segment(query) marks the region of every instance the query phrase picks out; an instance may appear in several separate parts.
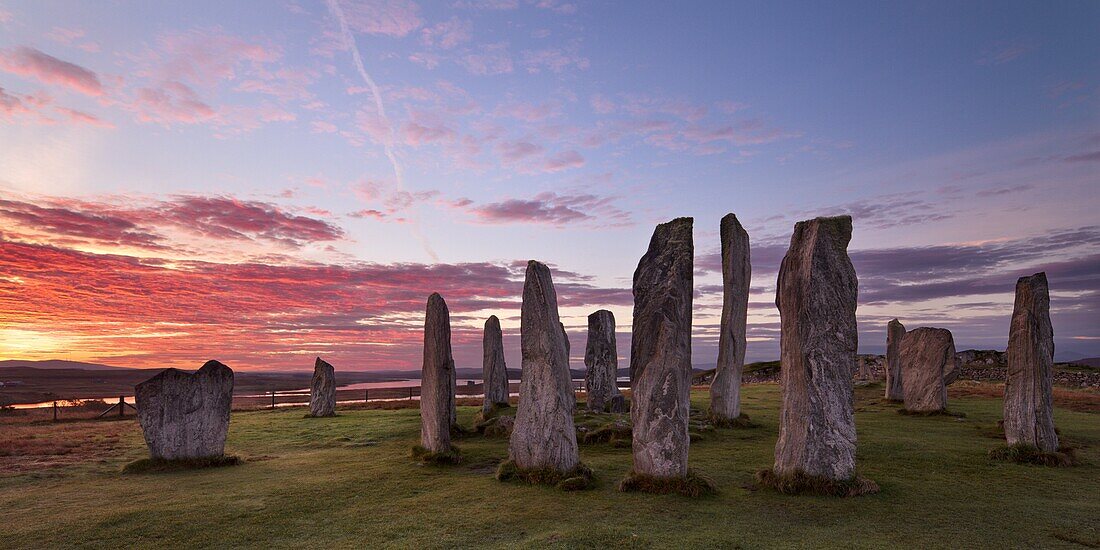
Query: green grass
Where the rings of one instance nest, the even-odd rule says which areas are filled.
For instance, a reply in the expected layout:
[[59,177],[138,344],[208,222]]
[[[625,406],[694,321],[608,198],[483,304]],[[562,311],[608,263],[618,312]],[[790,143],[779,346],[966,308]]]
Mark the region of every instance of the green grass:
[[[0,475],[0,539],[4,548],[107,547],[221,548],[247,546],[272,548],[323,547],[462,548],[573,547],[847,547],[1016,547],[1075,548],[1100,543],[1100,414],[1057,409],[1054,415],[1066,444],[1076,448],[1081,465],[1070,468],[1048,468],[991,460],[987,453],[1004,441],[991,436],[1001,415],[1001,400],[982,397],[952,398],[949,406],[966,418],[901,416],[881,401],[881,386],[857,389],[858,466],[861,474],[878,483],[880,492],[855,498],[791,495],[755,488],[754,473],[771,465],[777,432],[778,386],[745,386],[742,406],[760,428],[749,430],[713,430],[691,447],[690,468],[707,474],[720,492],[705,498],[617,491],[616,485],[630,471],[630,449],[604,445],[581,446],[581,460],[595,472],[595,487],[571,493],[546,486],[498,482],[493,476],[507,455],[507,439],[466,436],[460,441],[463,463],[445,468],[419,464],[408,453],[419,440],[418,410],[342,410],[336,418],[303,420],[301,409],[233,413],[227,451],[245,460],[240,466],[142,475],[121,475],[123,466],[146,455],[139,428],[131,421],[90,423],[82,430],[92,437],[100,430],[120,430],[113,449],[80,463]],[[470,426],[477,407],[460,407],[460,421]],[[707,411],[706,391],[695,391],[693,407]]]

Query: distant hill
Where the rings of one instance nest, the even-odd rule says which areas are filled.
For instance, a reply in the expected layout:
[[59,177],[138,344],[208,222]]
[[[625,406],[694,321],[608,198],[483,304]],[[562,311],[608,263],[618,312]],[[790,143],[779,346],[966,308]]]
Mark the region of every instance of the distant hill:
[[1071,362],[1075,364],[1086,365],[1095,368],[1100,368],[1100,357],[1087,357],[1089,358],[1083,358],[1074,360]]
[[6,368],[25,367],[39,369],[55,370],[60,369],[105,370],[111,371],[116,370],[133,370],[128,368],[92,363],[62,360],[45,360],[41,361],[21,360],[2,360],[0,363],[0,368]]

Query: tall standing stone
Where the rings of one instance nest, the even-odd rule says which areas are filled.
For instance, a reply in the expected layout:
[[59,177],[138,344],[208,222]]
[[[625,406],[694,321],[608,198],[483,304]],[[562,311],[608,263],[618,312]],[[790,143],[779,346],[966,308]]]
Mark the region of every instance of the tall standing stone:
[[335,415],[336,395],[336,384],[333,366],[318,357],[315,362],[315,368],[310,387],[310,416],[317,417],[330,417]]
[[521,307],[521,334],[522,368],[520,397],[509,447],[510,458],[520,470],[547,469],[567,474],[579,465],[579,459],[573,415],[575,400],[568,364],[565,334],[558,315],[557,300],[550,271],[544,264],[531,260],[527,267]]
[[134,387],[139,421],[152,458],[169,460],[223,457],[230,416],[233,386],[233,371],[219,361],[207,361],[197,372],[192,374],[172,368],[167,369]]
[[953,367],[955,359],[955,348],[951,332],[947,329],[922,327],[906,333],[900,344],[899,352],[902,371],[904,406],[906,410],[914,412],[932,412],[945,410],[947,406],[947,397],[944,376],[948,369]]
[[607,310],[600,310],[588,315],[588,330],[585,357],[586,372],[587,410],[601,412],[608,408],[614,398],[621,395],[617,383],[617,351],[615,331],[615,319],[613,313]]
[[711,414],[716,420],[732,420],[741,416],[740,391],[746,344],[747,307],[751,273],[749,237],[734,214],[730,213],[721,219],[720,228],[723,283],[723,306],[720,324],[719,346],[716,372],[710,388]]
[[641,258],[633,278],[634,308],[630,367],[632,390],[631,418],[633,425],[633,469],[635,474],[659,478],[684,478],[687,474],[689,443],[688,425],[691,376],[691,335],[693,284],[693,218],[678,218],[656,227],[645,255]]
[[902,369],[899,348],[902,340],[907,332],[904,325],[895,318],[888,323],[887,328],[886,359],[886,377],[885,400],[899,402],[904,400]]
[[1045,273],[1041,272],[1034,275],[1020,278],[1017,283],[1007,351],[1007,374],[1003,409],[1004,429],[1008,444],[1026,444],[1034,446],[1045,452],[1056,452],[1059,446],[1058,436],[1054,427],[1052,404],[1052,385],[1054,349],[1053,330],[1049,314],[1049,290]]
[[800,473],[835,481],[852,479],[855,475],[856,432],[854,423],[852,379],[858,340],[855,312],[857,303],[858,285],[856,274],[846,250],[852,234],[851,216],[817,218],[796,223],[789,248],[782,262],[778,275],[776,304],[781,316],[781,392],[780,431],[775,450],[774,473],[782,477]]
[[488,414],[496,405],[507,405],[509,401],[509,385],[502,340],[502,332],[500,326],[499,319],[494,315],[489,317],[484,326],[483,341],[483,382],[484,394],[483,411]]
[[451,442],[450,437],[455,405],[455,369],[451,346],[451,336],[448,307],[443,298],[437,293],[433,293],[427,301],[424,331],[424,344],[421,383],[421,446],[432,453],[445,453],[451,451]]

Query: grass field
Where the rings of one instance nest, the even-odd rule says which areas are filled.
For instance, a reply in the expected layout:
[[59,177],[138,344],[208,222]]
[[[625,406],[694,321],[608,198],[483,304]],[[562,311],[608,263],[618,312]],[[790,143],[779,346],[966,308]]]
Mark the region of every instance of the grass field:
[[[82,546],[99,547],[402,547],[425,548],[484,547],[877,547],[1096,547],[1100,536],[1100,413],[1059,408],[1054,416],[1066,442],[1077,447],[1086,464],[1071,468],[1050,468],[991,462],[986,452],[1003,441],[996,435],[1002,402],[974,391],[951,400],[949,408],[967,417],[908,417],[880,401],[881,386],[857,389],[858,464],[862,473],[882,486],[878,494],[846,499],[784,495],[750,488],[754,471],[771,465],[777,430],[778,386],[767,384],[745,387],[744,408],[760,428],[716,431],[691,446],[691,467],[715,479],[721,493],[700,499],[615,492],[615,484],[630,467],[630,451],[605,445],[582,446],[582,460],[595,470],[600,484],[591,491],[564,493],[549,488],[497,482],[491,474],[506,454],[506,440],[469,437],[458,441],[466,460],[458,467],[420,466],[409,458],[409,448],[418,441],[418,410],[349,410],[332,419],[303,419],[303,408],[233,414],[227,450],[247,460],[240,466],[164,474],[120,474],[123,465],[146,455],[139,429],[133,421],[5,425],[4,445],[55,446],[78,459],[41,463],[45,458],[9,453],[0,482],[0,546],[26,548]],[[706,408],[706,390],[693,392],[694,406]],[[459,420],[470,424],[476,408],[462,407]]]

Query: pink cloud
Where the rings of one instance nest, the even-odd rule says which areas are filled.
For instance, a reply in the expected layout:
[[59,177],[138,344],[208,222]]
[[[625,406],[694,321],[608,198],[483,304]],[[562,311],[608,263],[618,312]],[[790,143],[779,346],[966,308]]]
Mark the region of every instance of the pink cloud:
[[336,125],[326,121],[311,121],[311,133],[334,133],[338,130]]
[[632,224],[629,214],[614,206],[612,197],[601,197],[589,194],[560,194],[552,192],[540,193],[529,199],[507,199],[502,201],[478,205],[465,198],[447,203],[450,207],[464,211],[474,216],[479,223],[492,224],[535,223],[561,227],[570,224],[583,224],[591,226],[623,226]]
[[357,0],[351,1],[343,0],[341,4],[348,26],[354,31],[370,34],[403,37],[420,27],[423,23],[420,17],[420,7],[415,3],[408,0]]
[[201,87],[211,86],[220,81],[237,79],[243,69],[258,71],[263,64],[273,62],[281,58],[281,51],[277,47],[243,39],[229,34],[218,28],[210,29],[199,29],[182,32],[176,31],[165,33],[158,38],[160,63],[155,70],[156,75],[163,80],[186,81]]
[[513,72],[513,61],[507,49],[506,42],[480,46],[480,53],[472,53],[460,58],[459,62],[469,73],[477,75],[493,75],[504,74]]
[[546,159],[543,167],[548,172],[556,172],[569,169],[582,167],[585,163],[585,160],[581,154],[574,150],[568,150],[556,154]]
[[435,142],[446,141],[453,141],[456,137],[455,131],[445,126],[426,126],[413,122],[409,122],[403,128],[405,143],[412,146],[418,146]]
[[590,104],[595,112],[599,114],[609,114],[615,111],[616,107],[616,104],[601,94],[595,94],[590,99]]
[[175,123],[188,124],[194,124],[212,119],[217,115],[216,111],[209,105],[202,101],[194,90],[188,86],[178,81],[167,81],[154,88],[138,88],[137,97],[133,104],[133,108],[137,111],[139,120],[143,122],[153,122],[168,126]]
[[468,20],[463,20],[453,16],[449,20],[421,30],[421,41],[425,46],[446,49],[451,49],[463,43],[470,41],[472,37],[472,23]]
[[30,47],[21,46],[10,50],[0,51],[0,69],[25,77],[32,77],[44,83],[59,85],[90,96],[103,96],[103,88],[97,74],[76,64],[61,60]]
[[453,5],[455,8],[468,9],[500,10],[500,11],[517,9],[519,6],[519,0],[456,0]]
[[545,69],[555,73],[560,73],[571,66],[581,70],[588,69],[590,64],[588,59],[578,54],[576,44],[565,49],[553,48],[526,51],[522,52],[523,65],[529,73],[538,73]]
[[536,122],[561,115],[562,102],[554,101],[549,101],[542,103],[535,103],[513,102],[501,105],[493,112],[498,116],[505,116],[529,122]]
[[69,120],[76,123],[85,124],[107,128],[115,128],[114,124],[108,121],[103,120],[91,114],[81,111],[58,106],[55,109],[69,118]]
[[545,149],[541,146],[525,141],[505,141],[497,144],[496,149],[503,159],[508,162],[515,162],[523,160],[540,153]]
[[536,8],[546,9],[561,14],[574,14],[577,10],[577,5],[569,2],[563,2],[559,0],[539,0],[536,4]]

